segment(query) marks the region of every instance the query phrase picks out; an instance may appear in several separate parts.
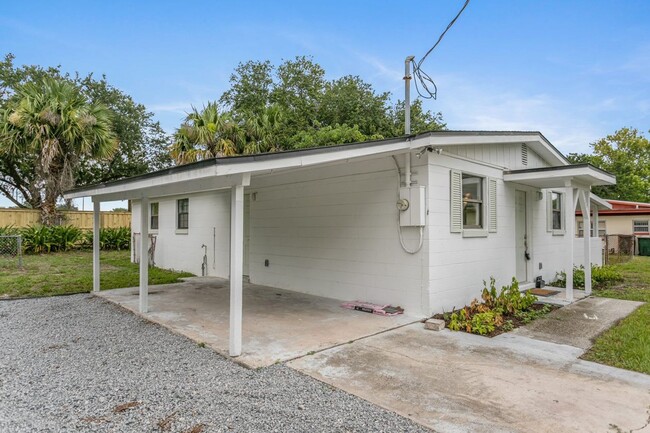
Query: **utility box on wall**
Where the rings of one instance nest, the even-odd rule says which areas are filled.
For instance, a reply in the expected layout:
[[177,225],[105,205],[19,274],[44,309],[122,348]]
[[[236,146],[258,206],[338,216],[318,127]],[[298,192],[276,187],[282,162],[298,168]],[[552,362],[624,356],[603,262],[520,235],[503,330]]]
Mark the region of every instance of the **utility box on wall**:
[[[404,187],[400,188],[400,203],[403,205],[400,208],[400,226],[425,226],[426,218],[426,204],[425,200],[426,194],[426,190],[425,186],[413,186],[409,187]],[[409,206],[405,206],[406,202]],[[406,209],[402,210],[404,206]]]

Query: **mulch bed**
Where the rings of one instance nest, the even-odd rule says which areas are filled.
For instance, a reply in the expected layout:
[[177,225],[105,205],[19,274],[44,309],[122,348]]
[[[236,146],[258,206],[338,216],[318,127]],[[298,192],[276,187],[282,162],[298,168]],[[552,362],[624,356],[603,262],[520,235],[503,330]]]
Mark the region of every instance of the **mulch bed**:
[[[513,326],[511,330],[506,330],[502,328],[497,328],[492,332],[482,336],[489,337],[493,337],[525,325],[532,322],[526,323],[521,319],[513,315],[508,314],[504,314],[503,317],[504,323],[510,320]],[[545,305],[546,305],[550,308],[549,313],[561,307],[557,305],[534,303],[527,311],[539,311],[543,309]],[[445,321],[445,325],[448,329],[449,321],[450,323],[449,317],[452,313],[440,313],[433,316],[432,318],[436,319],[440,319]],[[462,328],[459,332],[466,332]],[[444,318],[446,314],[448,317]],[[473,335],[479,335],[478,333]]]

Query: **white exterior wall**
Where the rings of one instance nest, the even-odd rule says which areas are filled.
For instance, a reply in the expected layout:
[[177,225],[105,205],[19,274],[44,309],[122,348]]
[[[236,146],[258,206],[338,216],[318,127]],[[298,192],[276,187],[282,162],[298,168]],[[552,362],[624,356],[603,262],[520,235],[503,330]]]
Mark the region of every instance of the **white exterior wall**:
[[455,155],[472,160],[481,161],[497,166],[506,167],[511,170],[540,168],[549,166],[549,164],[530,148],[527,149],[527,164],[522,163],[522,148],[521,144],[500,144],[496,143],[489,145],[474,145],[448,146],[444,147],[444,153]]
[[[462,307],[470,302],[472,298],[479,296],[483,286],[482,280],[489,281],[489,276],[494,276],[499,284],[504,284],[509,281],[515,272],[514,250],[515,246],[514,227],[514,190],[505,186],[502,180],[502,170],[453,158],[444,153],[440,155],[430,155],[429,176],[430,180],[429,197],[429,242],[431,251],[429,264],[430,302],[431,312],[440,312]],[[477,238],[464,238],[462,234],[450,232],[450,168],[478,175],[497,179],[497,204],[498,224],[497,233],[489,233],[487,237]]]
[[[255,198],[250,204],[251,223],[250,262],[250,279],[255,283],[344,300],[362,300],[403,306],[409,314],[424,315],[429,309],[421,303],[427,301],[426,292],[427,244],[415,255],[406,254],[400,246],[397,231],[397,172],[392,158],[386,157],[379,159],[306,169],[289,173],[263,177],[253,177],[249,191]],[[419,161],[413,156],[413,181],[426,186],[426,157]],[[404,228],[405,240],[408,245],[417,245],[417,228]],[[399,156],[400,167],[404,165],[404,156]],[[263,264],[269,259],[269,267]]]
[[[398,185],[397,174],[392,157],[379,157],[255,176],[245,191],[250,198],[248,265],[250,280],[254,283],[343,300],[362,300],[403,306],[410,314],[422,316],[461,307],[480,295],[484,281],[494,276],[499,287],[509,283],[516,272],[515,225],[515,189],[527,191],[529,248],[528,277],[530,282],[539,275],[549,282],[572,261],[567,246],[567,235],[555,235],[547,230],[546,192],[537,200],[537,189],[503,182],[503,170],[513,168],[507,164],[521,164],[521,145],[493,145],[484,147],[480,156],[490,162],[470,160],[470,152],[460,156],[446,150],[439,154],[426,152],[420,160],[412,156],[414,185],[427,185],[427,225],[424,230],[424,246],[418,254],[411,255],[403,251],[398,240],[396,203]],[[161,267],[185,270],[200,275],[203,252],[201,244],[208,245],[208,274],[227,278],[229,250],[229,191],[216,191],[155,200],[160,203],[156,264]],[[450,168],[497,180],[497,232],[484,237],[469,238],[457,233],[450,233]],[[190,198],[190,226],[187,234],[176,234],[176,199]],[[418,228],[404,228],[406,243],[411,247],[417,246]],[[528,148],[528,168],[546,163]],[[133,232],[139,232],[139,204],[135,202],[133,208]],[[216,251],[212,248],[213,228],[217,228]],[[404,155],[399,155],[398,162],[404,168]],[[583,249],[577,247],[576,258]],[[216,267],[211,266],[216,255]]]
[[[516,272],[515,227],[515,190],[527,191],[528,246],[531,258],[528,262],[528,279],[532,282],[539,274],[547,281],[553,280],[557,271],[565,270],[566,264],[571,261],[568,252],[566,235],[554,235],[546,230],[546,191],[541,200],[537,200],[536,188],[503,182],[503,167],[510,168],[508,164],[515,162],[520,165],[520,146],[511,146],[513,151],[501,151],[508,148],[504,145],[493,145],[492,151],[484,149],[481,157],[489,159],[490,163],[468,160],[467,153],[459,158],[445,149],[441,155],[429,154],[429,214],[428,238],[431,252],[429,265],[430,307],[433,313],[446,311],[466,305],[474,298],[480,298],[484,280],[489,283],[490,276],[495,277],[498,288],[510,283]],[[497,233],[488,233],[488,237],[464,238],[462,233],[450,233],[450,169],[497,179]],[[528,149],[528,169],[536,157],[532,150]],[[496,159],[500,154],[502,159]]]
[[[229,274],[230,220],[230,195],[229,190],[160,198],[151,198],[150,202],[159,202],[159,229],[149,232],[157,237],[156,244],[155,259],[157,267],[187,271],[200,276],[204,251],[201,244],[207,245],[208,269],[208,275],[228,278]],[[189,198],[189,228],[186,233],[177,233],[176,226],[176,200],[183,198]],[[140,205],[139,201],[134,201],[132,207],[132,233],[140,233]],[[213,229],[216,229],[216,248],[213,247]]]
[[[361,300],[403,306],[409,315],[424,316],[430,309],[422,302],[428,302],[426,267],[428,261],[426,243],[418,254],[410,255],[401,249],[397,232],[397,171],[391,157],[374,159],[292,171],[287,173],[253,177],[244,194],[255,198],[250,199],[250,239],[248,257],[250,282],[343,300]],[[156,254],[156,266],[188,271],[200,276],[203,252],[201,244],[208,245],[208,274],[228,278],[229,242],[229,192],[213,192],[150,200],[160,202]],[[176,234],[176,199],[190,198],[189,211],[189,229],[187,234]],[[426,185],[426,158],[419,160],[413,156],[413,180],[416,185]],[[417,246],[418,229],[406,227],[403,232],[407,246]],[[133,232],[139,232],[139,202],[133,202]],[[213,269],[212,235],[213,227],[217,229],[216,268]],[[404,167],[404,155],[398,157],[399,166]]]

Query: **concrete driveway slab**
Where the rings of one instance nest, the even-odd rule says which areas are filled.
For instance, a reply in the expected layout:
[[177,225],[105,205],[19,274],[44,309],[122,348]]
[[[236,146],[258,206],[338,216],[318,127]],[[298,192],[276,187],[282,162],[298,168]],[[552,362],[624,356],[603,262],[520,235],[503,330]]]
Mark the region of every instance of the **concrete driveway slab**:
[[[417,321],[417,318],[404,315],[386,317],[340,308],[342,301],[248,283],[244,283],[243,295],[243,342],[242,355],[235,359],[239,362],[252,368],[263,367],[321,350]],[[188,278],[184,283],[154,286],[150,289],[149,296],[150,311],[142,316],[171,330],[206,345],[227,356],[229,333],[229,296],[228,281],[220,278]],[[99,296],[138,314],[138,288],[127,288],[98,292]]]
[[550,342],[569,345],[586,350],[591,347],[595,338],[631,313],[643,303],[639,302],[606,298],[589,297],[554,311],[543,317],[513,331],[514,334]]
[[648,432],[650,428],[647,424],[650,413],[650,376],[600,365],[577,359],[583,350],[574,347],[535,340],[520,336],[506,334],[492,339],[451,331],[434,332],[424,330],[421,324],[414,324],[292,361],[288,365],[311,376],[410,418],[439,432],[589,432],[593,433],[630,430]]

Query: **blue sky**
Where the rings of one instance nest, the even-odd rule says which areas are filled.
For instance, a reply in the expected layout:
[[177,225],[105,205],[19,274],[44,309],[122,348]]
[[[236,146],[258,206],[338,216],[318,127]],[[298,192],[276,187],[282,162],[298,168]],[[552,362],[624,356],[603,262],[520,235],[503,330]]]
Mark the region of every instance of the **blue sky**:
[[[284,2],[162,1],[78,1],[4,2],[0,16],[0,51],[14,53],[18,64],[60,65],[69,72],[106,74],[109,81],[151,109],[166,130],[172,133],[192,104],[197,106],[218,98],[228,86],[229,75],[240,61],[269,59],[275,64],[298,55],[310,55],[325,68],[329,79],[349,74],[361,76],[379,91],[391,91],[396,99],[403,94],[403,59],[410,54],[421,58],[463,3],[459,0],[395,2],[371,1]],[[422,67],[438,83],[438,100],[425,102],[426,109],[441,111],[450,129],[540,130],[563,152],[587,152],[589,143],[627,125],[647,132],[650,120],[650,1],[583,1],[473,0],[451,31]]]

